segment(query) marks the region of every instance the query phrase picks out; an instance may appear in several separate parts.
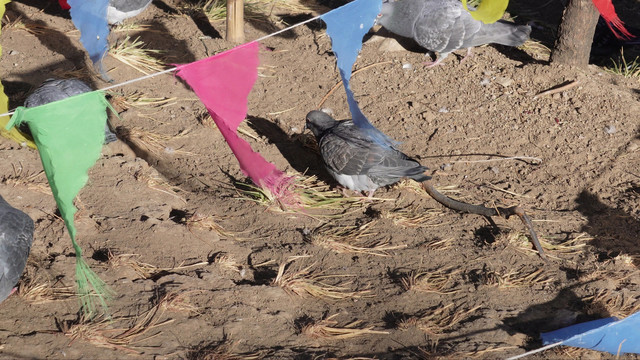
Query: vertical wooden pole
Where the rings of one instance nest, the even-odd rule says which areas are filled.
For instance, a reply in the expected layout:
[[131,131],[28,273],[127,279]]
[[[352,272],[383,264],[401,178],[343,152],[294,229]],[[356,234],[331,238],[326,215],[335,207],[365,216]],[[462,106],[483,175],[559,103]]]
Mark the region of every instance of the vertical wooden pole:
[[244,15],[243,0],[227,0],[226,36],[226,40],[232,42],[236,43],[240,43],[244,42]]
[[554,48],[551,55],[551,63],[556,64],[561,64],[573,66],[584,66],[588,65],[595,30],[599,14],[592,1],[593,0],[570,0],[564,11],[562,21],[559,27],[558,34]]

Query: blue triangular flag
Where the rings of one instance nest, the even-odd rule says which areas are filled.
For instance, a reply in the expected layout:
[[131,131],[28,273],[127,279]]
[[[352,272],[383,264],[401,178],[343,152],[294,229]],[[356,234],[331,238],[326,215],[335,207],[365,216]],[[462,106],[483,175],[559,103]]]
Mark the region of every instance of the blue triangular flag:
[[355,0],[343,6],[333,10],[320,17],[327,25],[327,33],[331,39],[333,51],[337,58],[337,64],[342,78],[354,124],[363,129],[370,130],[370,135],[382,145],[392,145],[396,143],[373,126],[362,112],[359,107],[350,88],[350,81],[352,69],[362,45],[362,40],[364,36],[374,24],[377,17],[381,10],[382,0]]
[[97,69],[105,80],[110,80],[104,71],[102,64],[102,60],[108,50],[108,37],[110,30],[107,21],[107,8],[109,4],[109,0],[68,0],[72,20],[75,26],[81,33],[80,41],[85,48]]
[[607,318],[574,325],[561,329],[546,333],[542,333],[541,336],[544,345],[562,342],[562,345],[584,348],[600,351],[604,351],[614,354],[634,353],[639,355],[640,351],[640,311],[624,319],[620,320],[614,317]]

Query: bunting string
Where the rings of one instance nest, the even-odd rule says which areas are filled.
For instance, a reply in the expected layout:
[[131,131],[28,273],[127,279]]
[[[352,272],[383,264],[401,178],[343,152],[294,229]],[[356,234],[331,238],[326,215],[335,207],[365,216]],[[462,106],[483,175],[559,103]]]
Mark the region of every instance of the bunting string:
[[[132,79],[116,84],[108,86],[107,87],[95,90],[93,91],[102,91],[102,92],[129,85],[134,83],[152,78],[161,75],[169,73],[176,71],[180,67],[176,66],[171,68]],[[231,49],[224,51],[232,51],[244,46],[252,42],[260,42],[269,38],[280,34],[311,22],[317,20],[321,19],[325,14],[319,15],[301,22],[267,35],[261,37],[257,39],[237,46]],[[0,117],[9,116],[15,114],[15,108],[9,112],[1,114],[0,113]]]

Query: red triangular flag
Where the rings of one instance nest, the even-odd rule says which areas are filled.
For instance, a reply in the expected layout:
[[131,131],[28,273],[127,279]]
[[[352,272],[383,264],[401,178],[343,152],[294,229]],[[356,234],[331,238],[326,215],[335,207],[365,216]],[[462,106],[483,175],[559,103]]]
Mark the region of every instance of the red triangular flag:
[[[625,37],[630,39],[634,37],[625,27],[624,24],[617,14],[611,0],[592,0],[595,6],[611,30],[617,38],[622,39]],[[618,30],[620,33],[619,35]]]

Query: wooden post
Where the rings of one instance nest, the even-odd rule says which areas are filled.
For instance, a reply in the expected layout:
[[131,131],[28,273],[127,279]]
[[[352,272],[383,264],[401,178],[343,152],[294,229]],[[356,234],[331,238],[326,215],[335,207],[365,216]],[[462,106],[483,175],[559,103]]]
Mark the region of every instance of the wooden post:
[[244,42],[244,15],[243,0],[227,0],[226,34],[226,40],[232,42],[236,43],[240,43]]
[[575,66],[586,66],[589,61],[590,53],[599,13],[593,4],[592,0],[570,0],[564,12],[562,20],[559,29],[556,43],[551,55],[551,63]]

